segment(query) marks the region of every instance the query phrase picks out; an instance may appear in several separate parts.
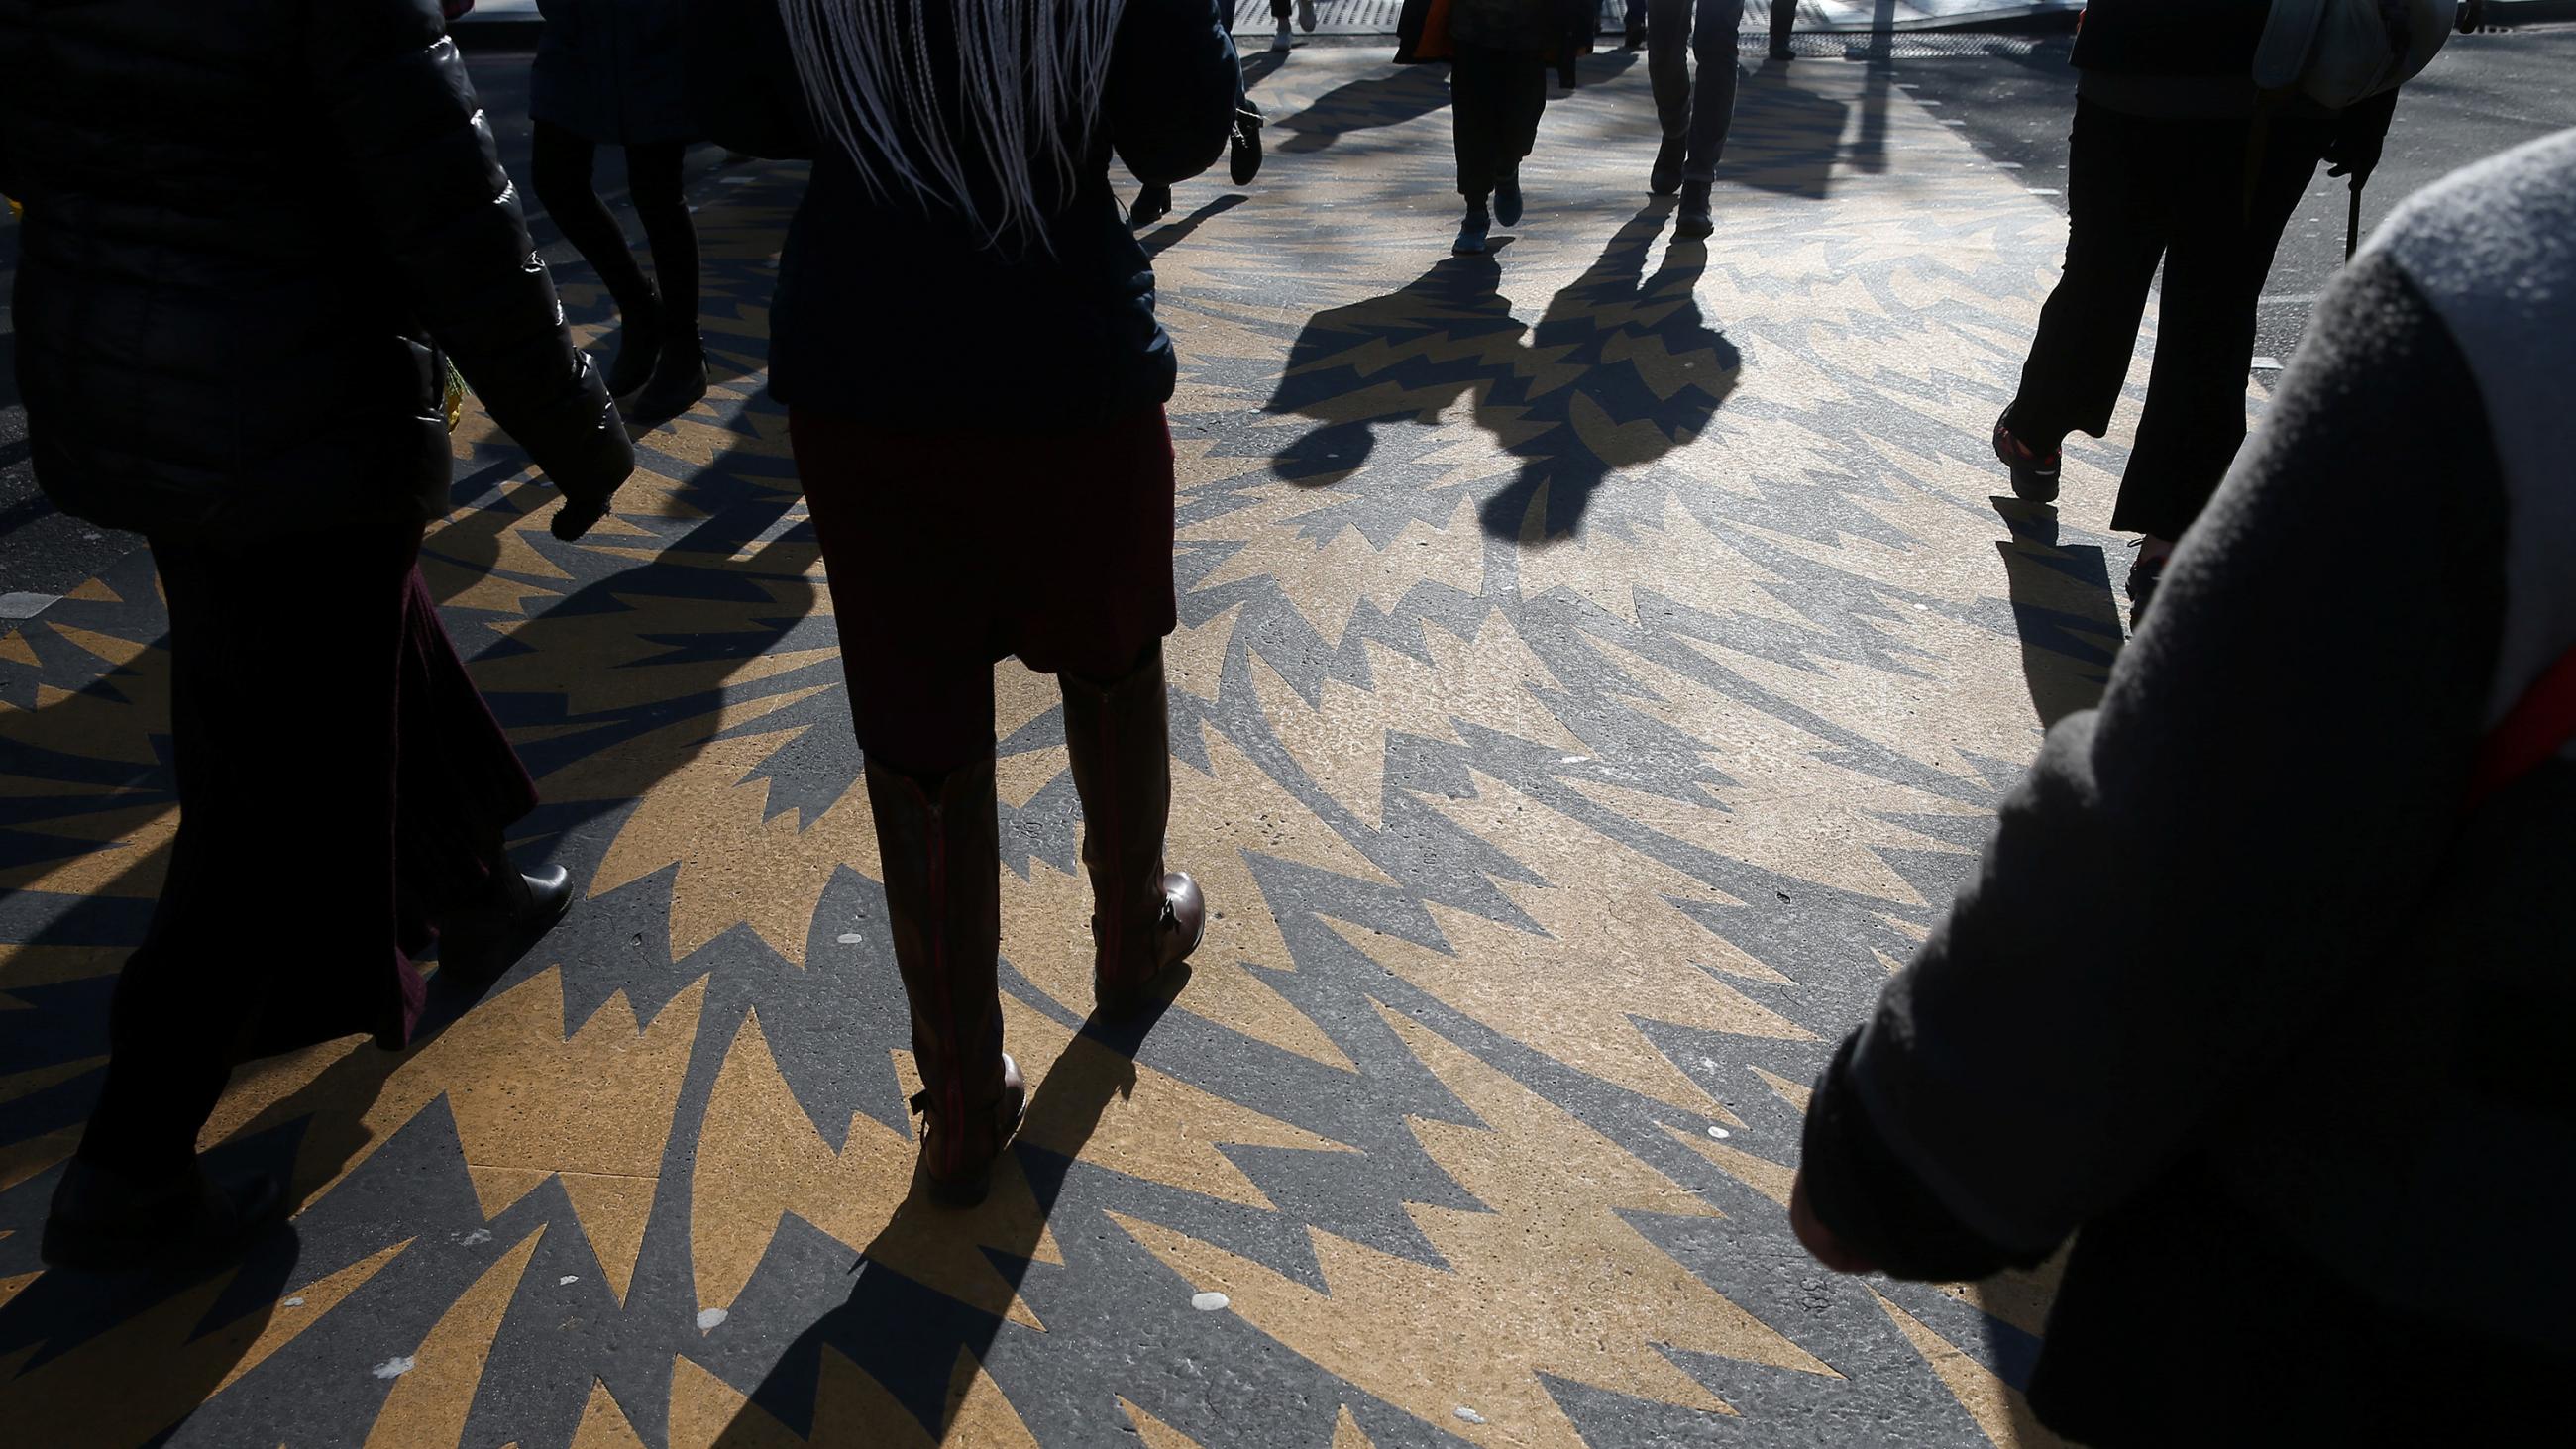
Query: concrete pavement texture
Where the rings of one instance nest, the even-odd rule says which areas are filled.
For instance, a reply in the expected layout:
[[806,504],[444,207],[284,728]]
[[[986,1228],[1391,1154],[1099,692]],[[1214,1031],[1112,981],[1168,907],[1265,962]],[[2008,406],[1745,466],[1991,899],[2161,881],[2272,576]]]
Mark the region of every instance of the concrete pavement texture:
[[[1803,1257],[1783,1220],[1807,1083],[1946,904],[2046,723],[2091,700],[2123,642],[2106,517],[2144,366],[2107,444],[2073,450],[2056,510],[2006,500],[1986,444],[2063,247],[2064,218],[1878,56],[1758,67],[1745,84],[1711,245],[1671,241],[1669,204],[1643,196],[1653,108],[1630,56],[1598,55],[1546,115],[1523,223],[1491,256],[1455,259],[1443,77],[1358,48],[1313,46],[1262,69],[1273,156],[1250,190],[1193,182],[1149,241],[1181,361],[1171,860],[1200,876],[1217,916],[1176,998],[1143,1030],[1090,1020],[1078,821],[1052,680],[998,665],[1006,1026],[1035,1098],[987,1206],[955,1214],[915,1197],[907,1030],[828,589],[764,371],[773,262],[802,168],[722,164],[696,181],[717,388],[688,415],[639,435],[643,466],[603,526],[571,545],[547,534],[553,495],[477,410],[458,432],[455,505],[423,552],[449,626],[544,791],[516,846],[570,867],[583,901],[513,972],[479,995],[435,981],[420,1043],[397,1056],[352,1038],[240,1071],[201,1143],[221,1162],[287,1171],[302,1207],[290,1231],[212,1275],[102,1279],[42,1271],[36,1228],[98,1086],[114,973],[145,927],[177,818],[168,761],[166,628],[147,555],[116,559],[0,639],[0,1419],[26,1444],[1587,1446],[2049,1443],[2020,1398],[2050,1289],[2046,1272],[1946,1287],[1835,1277]],[[607,312],[594,278],[564,266],[566,304],[594,342]],[[327,781],[313,781],[315,849],[331,849]]]

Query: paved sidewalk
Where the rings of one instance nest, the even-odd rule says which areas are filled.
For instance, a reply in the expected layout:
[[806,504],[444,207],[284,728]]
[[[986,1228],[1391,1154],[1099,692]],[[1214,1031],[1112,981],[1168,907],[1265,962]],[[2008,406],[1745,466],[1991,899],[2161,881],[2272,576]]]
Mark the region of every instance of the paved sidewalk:
[[[1864,63],[1764,67],[1747,82],[1712,245],[1670,244],[1668,204],[1643,198],[1652,106],[1630,56],[1602,55],[1548,112],[1525,225],[1490,259],[1456,259],[1439,76],[1320,46],[1264,70],[1274,154],[1249,192],[1194,182],[1151,242],[1182,361],[1172,860],[1200,874],[1219,916],[1175,1005],[1141,1035],[1088,1024],[1077,820],[1049,681],[1000,666],[1007,1028],[1036,1096],[992,1203],[962,1216],[913,1202],[905,1025],[821,565],[763,375],[772,257],[800,172],[752,164],[698,187],[719,387],[700,409],[643,437],[645,470],[582,544],[547,536],[551,495],[478,415],[459,436],[457,510],[428,540],[426,573],[546,796],[520,848],[567,864],[587,897],[563,928],[480,999],[436,986],[424,1043],[397,1057],[350,1040],[240,1073],[206,1140],[226,1161],[290,1164],[305,1205],[290,1238],[211,1278],[99,1282],[38,1271],[35,1229],[97,1085],[112,974],[143,929],[173,826],[161,612],[138,554],[0,640],[0,1421],[18,1443],[215,1445],[1353,1445],[1972,1444],[2040,1441],[2019,1398],[2048,1286],[2028,1276],[1954,1289],[1833,1278],[1797,1252],[1782,1211],[1808,1081],[1945,903],[2045,721],[2089,699],[2121,642],[2106,519],[2117,449],[2078,451],[2055,515],[2000,503],[1986,442],[2063,242],[2063,219]],[[595,335],[600,291],[568,271],[568,305]],[[313,848],[332,848],[327,781],[314,781]]]

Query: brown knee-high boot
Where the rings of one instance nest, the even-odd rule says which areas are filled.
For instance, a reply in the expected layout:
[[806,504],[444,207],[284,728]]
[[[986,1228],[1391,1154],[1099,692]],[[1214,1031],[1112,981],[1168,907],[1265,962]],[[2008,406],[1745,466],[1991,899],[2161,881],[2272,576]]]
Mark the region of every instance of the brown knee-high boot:
[[1112,1017],[1132,1015],[1150,1005],[1157,976],[1195,950],[1204,935],[1205,909],[1200,890],[1187,874],[1166,870],[1162,854],[1170,804],[1169,729],[1161,648],[1158,640],[1127,678],[1103,683],[1061,673],[1070,768],[1087,823],[1081,852],[1094,892],[1095,1000]]
[[1016,1065],[1003,1051],[998,986],[998,847],[993,756],[990,752],[938,779],[922,779],[869,759],[866,779],[882,856],[890,927],[911,1011],[914,1052],[925,1089],[910,1104],[925,1117],[921,1160],[934,1197],[962,1207],[984,1199],[993,1164],[1020,1120],[1026,1093]]

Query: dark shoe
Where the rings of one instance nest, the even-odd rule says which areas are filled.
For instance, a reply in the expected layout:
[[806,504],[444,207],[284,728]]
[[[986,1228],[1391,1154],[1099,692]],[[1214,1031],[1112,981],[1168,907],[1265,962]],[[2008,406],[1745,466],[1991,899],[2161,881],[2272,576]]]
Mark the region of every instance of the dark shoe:
[[1270,45],[1269,50],[1281,52],[1288,51],[1292,46],[1292,35],[1289,19],[1282,17],[1277,20],[1277,27]]
[[1229,138],[1229,177],[1236,186],[1249,185],[1259,173],[1263,160],[1261,133],[1264,117],[1258,106],[1246,98],[1238,109],[1234,128]]
[[1140,190],[1127,219],[1130,230],[1141,230],[1159,221],[1170,212],[1172,201],[1170,189],[1165,186],[1147,185]]
[[1787,41],[1775,41],[1771,46],[1768,53],[1771,60],[1781,62],[1788,62],[1794,59],[1793,51]]
[[1649,193],[1658,196],[1674,195],[1680,188],[1687,150],[1686,138],[1668,137],[1661,141],[1650,174]]
[[621,409],[632,420],[653,423],[680,416],[708,393],[708,371],[702,339],[693,327],[686,335],[666,340],[651,378]]
[[1518,227],[1523,215],[1523,196],[1516,167],[1499,179],[1493,199],[1493,218],[1504,227]]
[[1623,40],[1624,48],[1631,51],[1643,49],[1647,42],[1647,27],[1643,20],[1631,20],[1626,22]]
[[1299,26],[1304,32],[1311,33],[1316,30],[1318,22],[1316,0],[1296,0],[1296,13]]
[[880,849],[893,945],[910,1008],[914,1053],[924,1088],[912,1103],[925,1117],[920,1164],[932,1196],[945,1203],[972,1206],[987,1194],[993,1163],[1018,1125],[1026,1095],[1015,1064],[1005,1055],[998,989],[999,910],[997,805],[993,757],[989,753],[936,779],[920,778],[869,758],[864,771]]
[[198,1266],[236,1257],[285,1217],[283,1186],[275,1177],[263,1174],[219,1184],[194,1161],[183,1175],[163,1182],[144,1183],[84,1159],[74,1158],[57,1188],[41,1235],[40,1256],[55,1268],[101,1272]]
[[1086,820],[1081,854],[1094,891],[1095,992],[1100,1009],[1113,1018],[1131,1016],[1152,1004],[1154,984],[1169,967],[1185,959],[1203,940],[1206,914],[1201,891],[1188,875],[1164,868],[1163,847],[1170,802],[1169,729],[1163,664],[1159,642],[1127,679],[1103,683],[1060,674],[1070,769]]
[[2007,467],[2015,496],[2026,501],[2041,503],[2054,502],[2059,493],[2062,452],[2054,445],[2043,452],[2030,446],[2010,431],[2009,413],[1998,419],[1992,432],[1995,455]]
[[472,984],[496,980],[535,942],[566,916],[575,898],[565,868],[552,865],[532,874],[519,871],[505,862],[489,879],[481,896],[448,916],[440,926],[441,973]]
[[1711,182],[1692,180],[1683,183],[1676,215],[1675,234],[1677,238],[1689,240],[1703,239],[1713,234],[1714,227],[1711,198]]
[[623,397],[643,387],[650,381],[662,350],[664,327],[659,300],[650,300],[636,307],[621,307],[621,323],[618,352],[607,374],[607,386],[612,397]]
[[1491,223],[1483,197],[1469,201],[1464,221],[1452,247],[1453,255],[1477,255],[1487,252],[1487,239]]

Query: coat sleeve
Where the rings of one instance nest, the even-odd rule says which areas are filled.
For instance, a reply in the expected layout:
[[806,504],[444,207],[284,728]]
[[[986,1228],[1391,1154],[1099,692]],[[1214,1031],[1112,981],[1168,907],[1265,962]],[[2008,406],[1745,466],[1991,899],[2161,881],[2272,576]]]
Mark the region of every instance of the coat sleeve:
[[500,164],[488,123],[434,0],[335,0],[310,7],[305,62],[322,107],[317,124],[336,146],[393,267],[387,284],[405,290],[417,315],[491,413],[568,496],[602,502],[632,470],[632,447],[600,376],[570,338],[550,276],[531,243],[517,192]]
[[815,154],[815,133],[777,0],[687,0],[686,30],[689,56],[689,98],[693,118],[707,139],[738,153],[772,159],[811,159]]
[[1142,183],[1169,186],[1204,172],[1222,155],[1243,95],[1239,59],[1212,0],[1129,0],[1119,24],[1104,92],[1101,120],[1121,161]]
[[1810,1110],[1811,1198],[1825,1225],[1899,1272],[1964,1277],[2044,1252],[2187,1155],[2226,1111],[2260,1111],[2264,1074],[2350,984],[2430,880],[2454,836],[2485,715],[2503,616],[2505,497],[2481,398],[2455,343],[2395,262],[2374,254],[2349,267],[2331,290],[2265,423],[2175,557],[2144,627],[2119,658],[2100,707],[2061,721],[2002,810],[1979,872],[1822,1081]]

